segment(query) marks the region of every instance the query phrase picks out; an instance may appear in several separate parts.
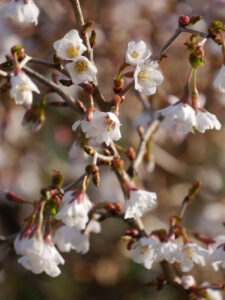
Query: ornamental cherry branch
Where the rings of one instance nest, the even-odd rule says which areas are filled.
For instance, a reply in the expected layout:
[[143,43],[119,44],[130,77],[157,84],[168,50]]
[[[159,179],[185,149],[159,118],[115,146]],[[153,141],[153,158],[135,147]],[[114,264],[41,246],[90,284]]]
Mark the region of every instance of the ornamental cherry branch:
[[137,152],[136,157],[131,163],[128,169],[128,173],[132,178],[136,174],[138,167],[142,161],[144,155],[146,151],[146,144],[154,133],[156,132],[159,127],[160,122],[158,121],[160,120],[154,120],[150,125],[143,136],[141,136],[141,139],[138,148]]
[[[179,24],[176,30],[163,46],[162,46],[156,54],[151,56],[150,59],[153,60],[160,60],[162,56],[165,52],[175,40],[182,32],[185,32],[193,34],[197,34],[202,37],[207,38],[211,37],[210,36],[210,34],[206,32],[202,32],[197,30],[192,29],[182,26]],[[133,80],[120,92],[120,96],[122,96],[126,94],[130,89],[134,87],[134,80]]]

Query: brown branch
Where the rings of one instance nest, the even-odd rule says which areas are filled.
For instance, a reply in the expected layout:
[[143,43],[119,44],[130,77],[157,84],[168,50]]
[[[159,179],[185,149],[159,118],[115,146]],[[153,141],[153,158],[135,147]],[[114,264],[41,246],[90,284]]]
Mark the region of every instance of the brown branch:
[[62,188],[63,191],[65,192],[69,190],[75,185],[82,181],[87,174],[86,172],[83,174],[75,180],[69,184],[63,187]]
[[128,173],[132,178],[137,172],[137,170],[139,166],[142,161],[144,155],[146,151],[146,144],[151,137],[156,131],[158,128],[160,123],[159,120],[156,120],[152,122],[141,139],[140,143],[138,147],[136,158],[132,161],[128,169]]
[[26,73],[32,77],[45,85],[61,96],[61,97],[68,105],[79,113],[81,113],[77,105],[73,100],[73,98],[67,93],[58,85],[52,81],[51,81],[39,73],[33,70],[26,66],[24,66],[23,69],[25,72]]
[[87,33],[83,31],[83,25],[85,25],[85,24],[82,11],[81,9],[80,2],[79,0],[69,0],[73,8],[77,24],[81,35],[82,35],[84,43],[87,48],[87,56],[92,63],[94,63],[93,58],[93,51],[90,44],[89,40],[88,35]]
[[42,59],[32,57],[29,61],[28,63],[31,63],[38,64],[42,65],[51,69],[53,69],[57,70],[67,77],[70,78],[70,76],[67,70],[61,66],[58,66],[53,63],[47,61]]

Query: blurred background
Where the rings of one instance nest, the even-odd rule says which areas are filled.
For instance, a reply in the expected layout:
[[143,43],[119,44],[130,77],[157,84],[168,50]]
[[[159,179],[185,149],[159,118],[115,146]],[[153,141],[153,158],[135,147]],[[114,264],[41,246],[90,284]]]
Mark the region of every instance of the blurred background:
[[[193,180],[198,178],[202,183],[202,189],[196,199],[187,209],[184,222],[190,230],[213,236],[224,234],[225,208],[225,97],[213,88],[212,82],[222,63],[221,49],[209,39],[205,48],[205,64],[198,69],[197,80],[199,92],[206,108],[212,113],[216,114],[223,126],[220,131],[208,131],[204,134],[198,133],[185,135],[159,130],[155,136],[152,147],[151,159],[140,167],[137,186],[158,193],[159,205],[155,212],[146,215],[143,219],[147,231],[162,228],[168,228],[169,217],[178,213],[180,205]],[[121,220],[109,219],[102,223],[102,230],[100,234],[91,236],[91,248],[88,254],[82,256],[73,251],[63,256],[66,262],[62,268],[62,274],[57,278],[51,278],[46,275],[35,275],[27,271],[17,263],[17,258],[13,250],[5,245],[0,247],[0,299],[23,300],[102,299],[114,300],[181,299],[173,288],[168,287],[159,293],[144,285],[162,272],[156,263],[151,271],[131,261],[125,244],[119,241],[127,227]],[[50,184],[52,169],[61,171],[67,184],[79,176],[89,161],[75,143],[76,135],[71,129],[72,124],[80,117],[69,108],[46,106],[46,120],[40,132],[34,132],[30,124],[22,125],[25,108],[16,105],[7,92],[1,95],[0,113],[0,235],[13,234],[21,229],[30,213],[30,207],[8,203],[4,197],[3,190],[8,189],[27,199],[34,200],[39,198],[40,188]],[[95,62],[98,69],[99,88],[108,100],[113,96],[112,83],[126,52],[127,44],[130,40],[144,40],[154,53],[160,48],[176,29],[178,17],[182,15],[201,15],[203,19],[193,27],[198,30],[206,31],[211,21],[218,20],[224,22],[225,8],[225,0],[190,0],[184,1],[166,0],[81,0],[85,21],[93,19],[97,34],[97,42],[94,51]],[[61,38],[70,30],[77,27],[69,1],[65,0],[34,0],[41,10],[38,26],[25,26],[10,20],[0,19],[0,61],[3,62],[5,54],[10,54],[10,48],[16,43],[24,47],[28,55],[52,61],[54,52],[53,42]],[[147,99],[154,111],[166,107],[173,96],[180,97],[189,71],[188,52],[183,44],[189,38],[190,34],[182,33],[167,51],[169,57],[160,64],[160,68],[165,78],[157,93]],[[118,144],[125,147],[132,146],[136,149],[139,139],[136,128],[140,124],[146,127],[151,117],[143,108],[136,95],[131,91],[126,96],[126,100],[121,106],[120,113],[122,137]],[[100,169],[101,183],[99,189],[91,185],[89,192],[92,202],[110,201],[123,203],[123,196],[116,178],[106,166]],[[224,273],[214,271],[210,266],[205,269],[194,267],[193,272],[199,282],[224,280]],[[80,88],[70,87],[69,91],[74,98],[85,100],[85,96]],[[51,71],[43,67],[29,64],[35,69],[51,79]],[[59,100],[57,94],[51,94],[48,99]],[[44,87],[37,83],[44,92]]]

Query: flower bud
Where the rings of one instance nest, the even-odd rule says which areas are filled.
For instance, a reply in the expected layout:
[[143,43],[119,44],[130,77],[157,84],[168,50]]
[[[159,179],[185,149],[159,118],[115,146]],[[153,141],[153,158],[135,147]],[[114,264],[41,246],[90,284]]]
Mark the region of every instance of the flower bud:
[[127,156],[130,160],[131,161],[133,161],[135,159],[136,155],[134,150],[133,147],[129,147],[127,150],[126,154]]
[[91,33],[90,39],[89,39],[91,47],[93,48],[95,46],[96,42],[96,31],[94,28]]
[[63,177],[61,173],[55,170],[53,171],[52,180],[52,186],[60,188],[62,185],[63,181]]
[[179,19],[179,24],[182,26],[187,26],[189,24],[190,20],[191,19],[187,16],[180,16]]

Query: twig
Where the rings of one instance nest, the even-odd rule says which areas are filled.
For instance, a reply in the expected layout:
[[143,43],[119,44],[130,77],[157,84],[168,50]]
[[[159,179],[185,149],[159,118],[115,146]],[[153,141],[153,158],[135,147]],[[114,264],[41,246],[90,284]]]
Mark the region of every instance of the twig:
[[69,190],[75,185],[82,181],[87,174],[86,172],[83,174],[75,180],[69,184],[63,187],[62,188],[63,191],[65,192]]
[[146,144],[150,138],[155,132],[158,128],[160,123],[159,120],[154,120],[150,125],[144,135],[141,139],[140,143],[138,147],[136,158],[132,161],[127,171],[130,176],[133,177],[137,171],[138,167],[140,164],[142,160],[146,150]]
[[94,62],[93,59],[93,53],[89,40],[87,33],[83,31],[83,25],[85,25],[85,24],[79,0],[69,0],[73,8],[75,16],[80,33],[82,35],[84,42],[84,43],[87,48],[87,56],[92,63]]
[[39,64],[49,68],[57,70],[67,77],[70,78],[70,76],[67,70],[62,67],[63,66],[58,66],[53,63],[47,61],[42,59],[32,57],[29,62],[30,63]]
[[75,102],[74,102],[72,97],[68,94],[58,85],[48,79],[39,73],[33,70],[26,66],[24,66],[23,69],[26,73],[40,82],[44,84],[50,88],[55,92],[62,97],[62,98],[70,107],[74,109],[79,113],[81,113]]

